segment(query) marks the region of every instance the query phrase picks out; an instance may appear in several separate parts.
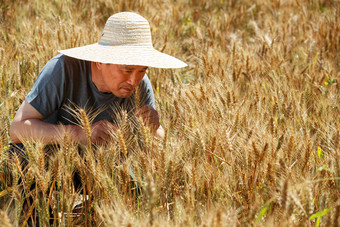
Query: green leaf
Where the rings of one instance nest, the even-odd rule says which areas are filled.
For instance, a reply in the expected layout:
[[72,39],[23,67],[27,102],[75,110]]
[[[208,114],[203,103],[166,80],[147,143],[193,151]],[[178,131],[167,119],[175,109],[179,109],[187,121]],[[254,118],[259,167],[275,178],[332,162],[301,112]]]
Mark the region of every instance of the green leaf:
[[317,170],[317,172],[320,172],[325,169],[325,166],[321,166],[323,167],[319,167]]
[[320,218],[328,213],[332,208],[328,209],[325,209],[316,213],[312,215],[311,215],[309,219],[312,220],[316,218]]
[[259,214],[256,221],[257,222],[261,221],[261,220],[265,214],[267,210],[269,205],[268,205],[262,209],[261,210],[259,213]]
[[327,214],[332,208],[328,209],[324,209],[323,211],[320,211],[312,215],[311,215],[309,219],[312,220],[316,218],[317,218],[317,220],[315,224],[316,227],[319,227],[321,219],[321,217]]
[[6,195],[11,192],[12,192],[15,187],[16,186],[11,186],[13,187],[10,187],[0,192],[0,198]]
[[220,164],[218,159],[215,155],[213,156],[216,164],[218,167]]
[[10,9],[11,7],[7,5],[2,5],[0,8],[3,9]]
[[334,171],[330,169],[325,167],[325,165],[324,165],[320,167],[315,171],[319,172],[324,171],[322,170],[327,171],[331,173],[334,173]]
[[320,160],[323,156],[323,150],[319,147],[318,146],[317,153],[317,154]]

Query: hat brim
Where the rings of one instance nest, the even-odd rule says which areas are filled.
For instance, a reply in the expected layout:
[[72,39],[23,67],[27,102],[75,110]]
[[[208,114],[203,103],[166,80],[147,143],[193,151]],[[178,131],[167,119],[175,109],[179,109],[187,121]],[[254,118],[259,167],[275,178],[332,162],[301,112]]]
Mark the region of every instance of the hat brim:
[[97,43],[89,45],[57,51],[67,56],[83,60],[105,63],[114,64],[133,65],[137,65],[153,67],[158,68],[181,68],[187,66],[187,64],[180,60],[176,58],[166,54],[160,52],[156,50],[152,47],[128,46],[117,46],[103,45]]

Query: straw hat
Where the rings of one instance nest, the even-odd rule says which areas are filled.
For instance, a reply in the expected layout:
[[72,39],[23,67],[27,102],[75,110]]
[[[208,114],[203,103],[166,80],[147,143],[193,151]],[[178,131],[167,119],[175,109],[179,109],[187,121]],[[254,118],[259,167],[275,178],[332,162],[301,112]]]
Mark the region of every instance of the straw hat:
[[180,68],[188,65],[178,59],[158,51],[153,48],[149,23],[146,19],[136,13],[126,12],[122,12],[112,15],[106,22],[102,36],[99,42],[94,44],[63,50],[59,50],[60,53],[75,58],[89,61],[105,63],[129,65],[137,65],[154,67],[159,68]]

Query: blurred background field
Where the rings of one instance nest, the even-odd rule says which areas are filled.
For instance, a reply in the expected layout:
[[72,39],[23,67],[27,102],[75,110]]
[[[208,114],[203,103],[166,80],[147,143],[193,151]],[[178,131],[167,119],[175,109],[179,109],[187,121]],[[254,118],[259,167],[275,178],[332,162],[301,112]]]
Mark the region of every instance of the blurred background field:
[[[25,224],[33,214],[21,210],[22,202],[27,199],[32,179],[37,180],[37,189],[33,194],[35,199],[31,207],[39,210],[40,225],[49,225],[50,213],[54,214],[53,225],[123,226],[340,226],[340,196],[340,92],[339,88],[340,68],[340,2],[336,0],[276,0],[270,1],[222,0],[202,1],[196,0],[158,1],[138,0],[134,1],[38,0],[0,0],[0,145],[1,153],[0,182],[1,219],[10,226]],[[140,14],[150,21],[155,48],[187,62],[189,67],[173,70],[149,69],[148,74],[152,83],[162,124],[166,131],[165,139],[159,140],[149,135],[147,128],[142,128],[139,136],[129,134],[128,127],[122,128],[122,135],[113,133],[111,142],[86,158],[86,163],[75,154],[76,147],[67,140],[56,151],[54,156],[44,161],[45,152],[39,144],[27,143],[31,154],[28,169],[22,173],[19,160],[9,161],[6,151],[9,141],[8,130],[16,111],[31,88],[41,69],[49,59],[58,54],[57,50],[98,42],[107,17],[120,11],[132,11]],[[75,170],[80,172],[89,197],[80,197],[80,192],[74,191],[71,178]],[[69,214],[76,200],[80,198],[84,208],[80,216],[74,218]],[[115,164],[112,157],[129,149],[130,155],[124,163]],[[130,182],[129,171],[134,170],[134,179],[140,189],[138,196]],[[129,125],[130,120],[122,117],[122,126]],[[133,141],[142,141],[143,147]],[[16,182],[21,176],[21,186]]]

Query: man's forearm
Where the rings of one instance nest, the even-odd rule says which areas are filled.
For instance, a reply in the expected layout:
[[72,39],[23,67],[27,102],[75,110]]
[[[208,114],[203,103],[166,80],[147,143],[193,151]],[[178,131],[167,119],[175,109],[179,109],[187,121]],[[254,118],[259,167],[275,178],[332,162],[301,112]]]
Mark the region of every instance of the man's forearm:
[[28,119],[21,122],[13,122],[10,128],[10,137],[13,143],[20,143],[24,141],[39,141],[45,144],[56,144],[62,142],[66,134],[67,133],[71,141],[77,142],[81,140],[81,136],[82,130],[79,126],[71,125],[58,125],[47,123],[39,119]]

